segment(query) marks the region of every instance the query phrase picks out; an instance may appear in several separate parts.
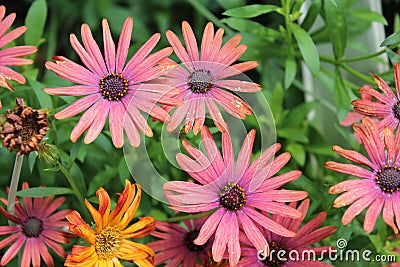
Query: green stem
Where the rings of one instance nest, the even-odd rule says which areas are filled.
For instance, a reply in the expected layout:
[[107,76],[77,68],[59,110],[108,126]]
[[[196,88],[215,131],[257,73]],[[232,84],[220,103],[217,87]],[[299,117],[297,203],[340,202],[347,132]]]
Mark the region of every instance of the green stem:
[[166,222],[176,222],[185,220],[196,219],[211,215],[211,214],[215,212],[218,208],[215,208],[215,209],[205,212],[201,213],[188,215],[180,216],[175,217],[164,220]]
[[90,216],[84,204],[84,198],[78,188],[75,182],[71,176],[68,170],[60,163],[59,162],[58,166],[60,170],[64,175],[68,181],[76,197],[82,206],[84,208],[82,209],[86,218],[90,218]]
[[233,35],[234,33],[234,31],[232,30],[223,23],[212,13],[198,0],[187,0],[188,3],[192,5],[195,9],[205,17],[212,22],[217,26],[224,29],[228,35]]
[[368,83],[369,84],[374,84],[374,80],[368,76],[362,74],[356,70],[347,65],[343,63],[340,64],[340,68],[341,67],[348,72],[354,76]]
[[[8,197],[7,212],[13,215],[15,215],[15,201],[20,175],[21,170],[23,161],[23,155],[17,155],[16,157],[13,171],[10,184],[10,189],[8,195]],[[9,220],[9,225],[13,225],[14,224],[10,221]]]
[[377,52],[369,55],[357,57],[351,58],[341,59],[340,62],[351,62],[364,60],[379,56],[380,55],[386,53],[386,50],[384,49],[382,50]]

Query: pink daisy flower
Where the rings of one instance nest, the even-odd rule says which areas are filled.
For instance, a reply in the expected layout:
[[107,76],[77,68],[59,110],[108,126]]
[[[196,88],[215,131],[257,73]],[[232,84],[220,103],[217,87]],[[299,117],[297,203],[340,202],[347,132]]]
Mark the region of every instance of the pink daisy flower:
[[249,132],[238,155],[235,169],[234,164],[234,156],[230,136],[227,131],[222,134],[222,156],[220,153],[209,130],[203,126],[201,133],[202,139],[207,155],[193,147],[185,140],[182,141],[183,147],[194,160],[180,152],[176,157],[179,165],[200,184],[180,181],[172,181],[164,184],[164,192],[173,210],[190,213],[204,212],[215,209],[214,213],[206,220],[194,242],[197,245],[203,245],[213,236],[215,237],[212,247],[213,260],[220,262],[227,249],[230,265],[235,266],[238,262],[240,257],[239,228],[243,230],[256,248],[263,249],[268,245],[266,240],[256,225],[260,225],[275,233],[288,237],[296,235],[293,231],[287,229],[259,211],[269,212],[292,218],[299,218],[302,214],[295,209],[284,204],[286,202],[301,200],[307,197],[307,192],[301,191],[278,189],[283,185],[295,180],[301,176],[301,172],[297,170],[291,171],[272,178],[290,159],[290,153],[284,153],[272,159],[275,154],[280,148],[280,144],[275,144],[270,147],[257,159],[250,166],[250,161],[252,154],[252,148],[255,136],[255,129]]
[[123,134],[124,130],[131,145],[137,147],[140,143],[139,131],[151,137],[152,132],[140,110],[162,121],[168,120],[168,113],[155,103],[174,105],[181,103],[169,96],[173,91],[170,86],[164,85],[143,83],[159,76],[166,66],[158,64],[172,53],[172,48],[166,48],[149,55],[159,40],[160,34],[154,34],[133,56],[125,65],[130,43],[133,24],[132,18],[127,18],[123,26],[117,49],[112,38],[107,20],[102,20],[104,47],[104,58],[94,38],[88,25],[83,23],[81,30],[83,47],[74,34],[70,34],[70,43],[86,67],[84,67],[62,56],[53,56],[54,62],[46,62],[46,67],[61,77],[79,85],[57,88],[44,88],[46,92],[52,95],[65,96],[79,96],[86,95],[55,115],[56,119],[63,119],[71,117],[87,109],[71,133],[71,139],[74,143],[87,129],[84,143],[90,143],[95,140],[104,127],[108,115],[111,136],[115,147],[122,147],[124,142]]
[[160,221],[156,221],[156,230],[150,234],[161,239],[159,240],[146,244],[156,252],[154,264],[156,266],[168,262],[166,266],[169,267],[176,267],[180,266],[187,267],[194,267],[198,258],[204,267],[208,262],[209,256],[208,252],[210,248],[210,241],[202,245],[197,245],[193,242],[197,237],[202,226],[206,218],[203,218],[191,220],[184,220],[185,228],[178,225]]
[[[12,91],[15,91],[8,80],[12,80],[17,82],[21,84],[25,84],[26,80],[22,75],[6,66],[18,66],[23,65],[32,64],[33,60],[20,58],[18,57],[30,55],[38,50],[35,46],[17,46],[0,50],[0,86],[4,87]],[[11,27],[16,17],[15,13],[10,14],[4,18],[6,9],[4,5],[0,5],[0,48],[5,46],[13,41],[22,35],[26,31],[27,27],[23,26],[16,28],[6,34],[6,33]]]
[[[214,28],[211,22],[206,25],[201,44],[201,50],[199,54],[196,38],[189,24],[185,20],[182,24],[182,31],[186,47],[186,51],[185,49],[177,36],[171,31],[167,31],[166,35],[176,54],[183,64],[168,71],[163,79],[163,82],[180,89],[180,94],[176,97],[183,100],[183,104],[177,107],[171,116],[171,120],[168,124],[167,131],[174,131],[186,116],[185,129],[187,134],[192,128],[196,135],[204,124],[206,107],[215,124],[220,131],[226,131],[226,126],[224,120],[216,104],[220,105],[225,111],[238,118],[245,119],[247,115],[251,115],[252,111],[249,105],[243,100],[228,91],[241,92],[257,92],[262,89],[258,84],[229,78],[258,66],[258,62],[252,61],[231,65],[246,51],[247,46],[243,44],[239,45],[241,38],[239,34],[230,39],[225,45],[221,47],[224,30],[220,29],[214,34]],[[166,109],[171,110],[171,106]]]
[[[364,221],[364,229],[368,234],[373,230],[378,216],[383,209],[383,219],[393,230],[397,235],[400,224],[400,162],[398,161],[400,154],[399,148],[400,144],[400,133],[398,130],[395,136],[390,127],[385,127],[384,131],[379,130],[378,125],[371,118],[367,117],[362,120],[361,126],[356,124],[352,127],[358,135],[370,159],[355,151],[343,149],[339,146],[333,146],[333,151],[355,163],[365,166],[366,168],[361,167],[357,165],[332,162],[325,163],[326,168],[339,172],[356,176],[363,179],[347,180],[333,186],[329,189],[329,193],[336,194],[346,192],[334,200],[334,207],[343,207],[351,204],[342,217],[342,223],[345,225],[349,223],[364,210],[368,208]],[[396,217],[397,227],[394,221]]]
[[[246,235],[241,235],[241,240],[243,244],[242,253],[242,257],[239,262],[238,267],[257,267],[268,266],[273,267],[306,266],[312,267],[333,266],[320,261],[316,261],[314,257],[321,255],[322,252],[329,251],[329,248],[334,249],[333,247],[327,246],[307,248],[308,246],[320,241],[336,232],[336,226],[328,226],[319,228],[326,218],[326,212],[321,212],[314,218],[307,223],[300,227],[307,213],[309,206],[309,200],[305,199],[299,206],[297,210],[302,213],[302,217],[295,219],[287,218],[277,215],[272,215],[272,220],[298,234],[294,237],[284,237],[271,232],[265,228],[261,230],[268,242],[270,252],[268,257],[252,246],[252,243]],[[294,209],[298,203],[292,202],[288,205]],[[304,250],[310,253],[304,253],[305,257],[301,257]],[[309,259],[306,255],[310,255]],[[296,258],[297,254],[300,257]]]
[[378,76],[372,74],[378,87],[384,92],[382,94],[368,86],[364,86],[359,89],[360,94],[366,94],[376,99],[376,101],[372,101],[371,99],[359,99],[352,101],[355,111],[361,114],[381,119],[379,126],[382,130],[385,126],[389,126],[392,129],[397,129],[400,119],[400,63],[396,63],[394,66],[394,75],[396,90],[396,94],[394,94],[392,90],[384,80]]
[[[10,244],[12,244],[1,259],[0,266],[6,266],[16,255],[20,251],[24,245],[21,263],[21,267],[30,267],[32,262],[32,266],[41,266],[41,258],[47,266],[54,266],[54,261],[48,250],[49,247],[60,257],[65,258],[67,254],[59,243],[67,244],[69,241],[70,234],[62,230],[63,227],[68,227],[69,223],[65,220],[65,216],[71,210],[63,210],[55,212],[64,202],[66,198],[62,197],[56,199],[52,196],[48,197],[38,197],[34,198],[26,197],[22,197],[23,207],[20,202],[16,201],[15,206],[15,215],[9,214],[4,208],[0,206],[0,213],[15,224],[11,226],[0,226],[0,235],[10,235],[0,242],[0,249],[4,248]],[[29,188],[28,183],[24,182],[21,189]],[[0,198],[1,202],[7,205],[7,199]]]

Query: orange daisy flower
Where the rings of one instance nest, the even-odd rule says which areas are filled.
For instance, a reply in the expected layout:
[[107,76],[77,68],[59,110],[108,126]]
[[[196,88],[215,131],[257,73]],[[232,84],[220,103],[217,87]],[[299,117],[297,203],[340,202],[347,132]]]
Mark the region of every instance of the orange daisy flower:
[[99,207],[97,211],[86,199],[85,204],[90,212],[96,225],[96,229],[92,229],[81,217],[77,211],[73,211],[65,217],[70,223],[69,230],[79,236],[86,239],[90,244],[90,246],[84,246],[74,245],[71,254],[68,255],[64,265],[67,266],[93,267],[91,266],[108,267],[113,266],[122,267],[120,260],[132,261],[140,267],[148,267],[153,266],[152,259],[154,253],[152,249],[145,245],[131,241],[130,238],[140,238],[146,236],[154,230],[155,226],[154,219],[150,217],[139,218],[138,222],[128,226],[135,214],[139,205],[141,196],[141,189],[139,185],[132,184],[126,179],[126,186],[119,198],[116,206],[114,210],[110,212],[110,199],[108,194],[103,188],[99,188],[96,193],[99,203]]

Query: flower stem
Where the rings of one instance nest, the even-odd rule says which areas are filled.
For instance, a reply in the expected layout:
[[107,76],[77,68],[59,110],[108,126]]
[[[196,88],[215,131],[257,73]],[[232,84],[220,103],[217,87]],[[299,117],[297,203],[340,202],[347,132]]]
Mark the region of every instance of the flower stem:
[[83,215],[87,218],[90,218],[90,216],[84,204],[84,198],[80,191],[79,190],[75,182],[71,176],[68,170],[60,163],[58,165],[59,169],[64,175],[69,183],[76,197],[82,206],[84,208],[82,209],[85,214]]
[[176,222],[185,220],[196,219],[211,215],[211,214],[215,212],[218,208],[215,208],[215,209],[205,212],[201,213],[186,215],[182,216],[178,216],[174,217],[164,220],[166,222]]
[[[17,155],[15,161],[14,167],[10,184],[10,188],[8,196],[7,212],[13,215],[15,215],[15,204],[16,192],[17,192],[20,175],[21,170],[23,161],[23,155]],[[12,225],[13,224],[10,220],[8,225]]]

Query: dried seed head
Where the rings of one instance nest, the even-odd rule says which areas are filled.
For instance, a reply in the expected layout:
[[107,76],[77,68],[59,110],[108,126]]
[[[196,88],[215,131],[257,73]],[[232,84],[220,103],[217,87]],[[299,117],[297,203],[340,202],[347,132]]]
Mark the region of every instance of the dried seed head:
[[1,127],[0,138],[2,139],[2,143],[4,147],[11,151],[20,154],[28,154],[33,151],[37,151],[39,147],[40,142],[46,134],[48,129],[47,118],[47,113],[43,110],[35,110],[29,107],[25,107],[23,99],[19,98],[16,100],[17,106],[12,110],[8,110],[6,114],[5,121]]

